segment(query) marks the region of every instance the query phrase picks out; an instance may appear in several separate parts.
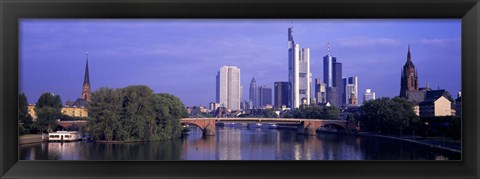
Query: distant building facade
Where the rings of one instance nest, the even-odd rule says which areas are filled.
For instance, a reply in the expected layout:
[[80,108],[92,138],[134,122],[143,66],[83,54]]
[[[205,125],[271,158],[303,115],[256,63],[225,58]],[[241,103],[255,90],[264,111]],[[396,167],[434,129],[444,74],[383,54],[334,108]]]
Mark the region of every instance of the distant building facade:
[[326,103],[326,86],[324,82],[323,84],[319,78],[315,78],[315,89],[314,96],[316,105],[317,104],[322,103],[320,104]]
[[220,107],[219,103],[214,102],[210,102],[209,105],[209,109],[212,111],[216,110],[219,106]]
[[231,110],[240,110],[241,89],[240,80],[240,69],[234,66],[222,66],[218,72],[216,78],[216,102],[220,104],[220,107],[225,107]]
[[252,109],[253,107],[253,102],[249,101],[242,101],[240,107],[241,105],[241,109],[245,111],[248,110]]
[[374,100],[376,99],[375,95],[375,91],[374,93],[371,89],[366,89],[364,93],[363,94],[363,100],[364,104],[365,102],[370,100]]
[[433,90],[427,91],[425,97],[424,101],[423,101],[419,103],[420,112],[420,116],[451,116],[452,114],[452,106],[453,100],[451,96],[448,92],[448,91],[441,89],[443,90]]
[[36,121],[37,117],[35,110],[35,104],[28,104],[28,113],[33,119],[33,121]]
[[344,89],[343,94],[344,100],[343,102],[345,106],[354,106],[358,105],[358,77],[354,76],[356,77],[353,77],[343,78]]
[[283,105],[286,109],[286,107],[290,107],[289,101],[290,97],[289,89],[290,87],[290,83],[288,82],[275,82],[274,85],[274,107],[277,109],[281,109]]
[[264,86],[260,86],[258,89],[260,103],[260,107],[263,108],[264,108],[268,105],[273,106],[272,99],[272,88]]

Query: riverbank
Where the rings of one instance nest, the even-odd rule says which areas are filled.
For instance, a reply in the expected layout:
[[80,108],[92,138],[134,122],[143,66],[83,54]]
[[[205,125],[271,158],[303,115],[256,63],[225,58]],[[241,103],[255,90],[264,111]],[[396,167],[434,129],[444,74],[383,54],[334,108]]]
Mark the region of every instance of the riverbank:
[[42,134],[25,134],[27,135],[23,135],[19,136],[19,143],[20,145],[24,144],[28,144],[41,142],[45,141],[46,137],[45,135],[42,140]]
[[363,136],[378,137],[391,139],[414,143],[428,146],[439,149],[446,150],[458,153],[461,153],[461,142],[459,141],[453,141],[448,139],[440,138],[436,138],[432,137],[426,138],[415,136],[406,136],[402,137],[398,136],[390,136],[380,135],[372,133],[361,132],[357,134],[354,134],[358,136]]

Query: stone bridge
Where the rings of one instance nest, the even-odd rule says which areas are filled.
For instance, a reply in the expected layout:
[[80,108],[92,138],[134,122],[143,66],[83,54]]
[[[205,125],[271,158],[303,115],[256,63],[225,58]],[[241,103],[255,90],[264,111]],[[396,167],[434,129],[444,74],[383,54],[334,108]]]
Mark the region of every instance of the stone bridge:
[[307,135],[316,135],[316,130],[322,127],[329,127],[337,129],[337,131],[343,131],[346,133],[350,133],[356,129],[354,122],[349,122],[345,120],[338,120],[316,119],[306,119],[284,118],[182,118],[180,122],[184,125],[194,125],[198,127],[202,130],[204,135],[215,135],[215,131],[216,123],[265,123],[288,124],[297,124],[298,128],[297,133]]

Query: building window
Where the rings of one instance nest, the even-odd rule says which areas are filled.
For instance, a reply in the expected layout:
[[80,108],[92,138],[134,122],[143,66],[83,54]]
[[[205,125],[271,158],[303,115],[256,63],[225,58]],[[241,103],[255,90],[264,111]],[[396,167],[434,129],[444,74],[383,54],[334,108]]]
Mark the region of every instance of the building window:
[[306,94],[306,90],[304,89],[300,89],[299,92],[301,94]]
[[299,77],[304,78],[306,78],[307,74],[306,76],[306,73],[299,73]]

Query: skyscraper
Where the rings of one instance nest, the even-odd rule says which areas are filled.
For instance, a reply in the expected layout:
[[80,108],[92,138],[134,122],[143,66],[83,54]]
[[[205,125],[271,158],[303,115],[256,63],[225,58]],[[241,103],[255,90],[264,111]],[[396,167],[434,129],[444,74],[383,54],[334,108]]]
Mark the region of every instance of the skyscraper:
[[372,89],[366,89],[365,93],[363,95],[363,103],[364,103],[369,100],[373,100],[377,99],[375,97],[375,93],[370,90]]
[[315,91],[314,98],[315,96],[315,101],[317,104],[320,103],[326,103],[326,86],[323,82],[322,84],[321,81],[319,78],[315,78]]
[[300,48],[300,45],[295,43],[293,36],[293,27],[288,28],[288,29],[288,60],[289,82],[291,85],[291,102],[290,102],[292,109],[299,107],[300,104],[302,104],[301,99],[307,99],[307,104],[310,104],[311,84],[310,61],[310,48]]
[[268,105],[272,105],[272,88],[270,88],[265,86],[261,86],[258,88],[259,94],[259,99],[260,103],[259,107],[263,107],[262,108]]
[[240,82],[240,69],[234,66],[222,66],[219,71],[216,78],[217,86],[216,100],[220,105],[220,107],[225,107],[232,110],[240,110],[241,87]]
[[408,98],[408,92],[411,91],[418,91],[418,74],[416,69],[411,59],[410,46],[408,46],[407,60],[401,71],[401,85],[400,94],[399,96],[404,98]]
[[257,98],[258,100],[257,88],[255,78],[252,78],[250,85],[249,92],[249,99],[253,104],[253,108],[256,108],[258,105],[257,100],[258,102]]
[[349,77],[347,78],[343,78],[344,91],[343,92],[343,104],[348,105],[357,105],[358,103],[358,77]]
[[282,108],[283,105],[287,106],[285,107],[290,107],[290,104],[288,103],[290,99],[290,92],[289,94],[290,83],[288,82],[275,82],[274,85],[274,106],[278,109]]
[[342,94],[344,90],[343,91],[342,72],[342,64],[338,62],[337,61],[336,57],[331,56],[330,53],[330,49],[328,46],[328,53],[324,58],[323,64],[324,68],[324,74],[323,72],[324,81],[323,81],[326,85],[327,97],[326,101],[333,105],[337,107],[341,107],[342,105]]

